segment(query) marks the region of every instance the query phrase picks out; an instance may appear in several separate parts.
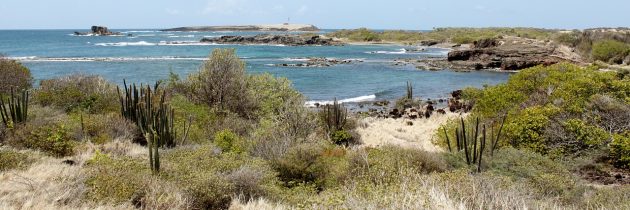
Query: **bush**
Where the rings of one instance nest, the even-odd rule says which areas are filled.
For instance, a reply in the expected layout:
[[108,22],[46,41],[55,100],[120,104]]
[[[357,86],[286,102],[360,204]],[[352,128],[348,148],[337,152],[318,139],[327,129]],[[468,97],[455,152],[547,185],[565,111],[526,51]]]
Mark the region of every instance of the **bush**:
[[110,84],[106,80],[99,76],[81,75],[72,75],[55,79],[42,80],[40,84],[40,88],[35,92],[34,97],[35,101],[39,102],[42,106],[55,106],[65,110],[66,112],[79,111],[86,111],[90,113],[98,113],[117,112],[120,108],[119,100],[116,92],[115,85]]
[[86,193],[86,198],[95,202],[99,202],[120,204],[124,202],[128,202],[134,200],[141,200],[148,183],[151,172],[147,164],[138,160],[129,158],[114,159],[97,151],[91,160],[86,162],[87,177],[86,182],[88,189]]
[[604,40],[593,43],[592,54],[593,59],[616,64],[622,64],[623,60],[630,52],[630,47],[625,43],[614,40]]
[[36,125],[32,123],[28,123],[24,125],[17,126],[7,139],[7,144],[17,148],[21,148],[36,149],[53,156],[58,157],[62,157],[72,155],[74,154],[74,149],[77,144],[76,139],[72,137],[71,130],[65,126],[63,122],[49,122],[42,125]]
[[34,162],[29,156],[30,155],[26,154],[20,152],[12,151],[13,150],[0,149],[0,172],[8,171],[14,169],[23,169],[27,167]]
[[297,187],[301,185],[313,185],[320,191],[327,187],[331,187],[342,181],[347,175],[348,162],[345,149],[337,148],[330,145],[313,143],[299,144],[289,149],[283,157],[272,163],[272,165],[277,172],[280,179],[288,187]]
[[612,143],[610,145],[610,156],[612,159],[615,166],[626,169],[630,168],[630,132],[626,131],[625,133],[619,134],[614,135]]
[[[187,148],[177,149],[163,154],[162,159],[162,170],[165,179],[175,182],[185,192],[195,209],[226,209],[230,204],[234,196],[243,195],[253,197],[274,195],[278,189],[276,188],[277,180],[274,172],[264,161],[251,158],[245,155],[233,153],[221,153],[211,146],[203,146],[196,148]],[[248,180],[252,177],[256,177],[254,180]]]
[[368,148],[359,151],[351,156],[351,174],[360,179],[365,179],[373,183],[384,184],[395,183],[399,181],[398,174],[405,173],[422,173],[443,172],[448,169],[448,165],[439,155],[418,149],[412,149],[393,146],[387,146],[380,148]]
[[103,144],[115,140],[130,140],[135,137],[137,130],[136,126],[131,122],[125,119],[118,113],[110,113],[106,114],[71,114],[72,122],[79,125],[81,129],[81,135],[76,137],[78,139],[82,139],[89,140],[93,143],[98,144]]
[[333,143],[339,145],[344,145],[348,146],[352,141],[353,143],[354,137],[350,133],[344,130],[338,130],[331,134],[331,137],[330,137]]
[[0,95],[6,94],[10,94],[12,89],[19,90],[28,89],[32,87],[32,79],[31,75],[30,70],[17,61],[8,59],[0,55]]
[[517,116],[505,124],[506,137],[512,141],[512,145],[529,149],[536,152],[543,153],[547,153],[549,148],[547,146],[547,138],[544,134],[546,129],[550,122],[551,117],[559,112],[559,109],[553,106],[549,106],[543,107],[538,106],[526,108]]
[[246,151],[247,149],[245,143],[245,141],[240,137],[229,130],[224,130],[215,134],[214,141],[215,145],[222,149],[223,152],[227,152],[242,153]]
[[236,54],[235,49],[214,49],[209,60],[204,62],[198,73],[189,74],[188,80],[184,81],[183,90],[178,91],[199,102],[220,110],[228,110],[241,116],[249,118],[253,116],[253,112],[255,104],[251,97],[247,88],[247,77],[245,71],[245,64]]
[[301,94],[293,88],[291,82],[285,78],[276,78],[267,73],[264,74],[248,76],[247,84],[250,94],[253,98],[252,100],[257,102],[257,109],[255,115],[257,119],[262,118],[271,118],[279,115],[282,110],[287,106],[291,106],[293,104],[287,104],[293,102],[299,102],[303,105],[304,100]]

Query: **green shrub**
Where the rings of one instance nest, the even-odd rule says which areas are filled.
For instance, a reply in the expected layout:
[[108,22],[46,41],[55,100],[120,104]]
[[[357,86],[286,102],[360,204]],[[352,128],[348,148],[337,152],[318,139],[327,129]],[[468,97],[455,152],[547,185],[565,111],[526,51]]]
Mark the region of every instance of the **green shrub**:
[[187,148],[177,149],[164,153],[162,157],[162,171],[165,179],[176,183],[188,196],[194,209],[224,209],[229,206],[233,197],[242,195],[247,197],[256,198],[263,196],[270,196],[275,195],[278,190],[276,176],[272,169],[263,161],[259,159],[252,158],[242,154],[230,153],[221,153],[213,147],[208,145],[195,148]]
[[[196,104],[189,100],[184,96],[177,94],[172,96],[170,102],[171,107],[175,110],[175,127],[177,132],[183,138],[187,138],[185,143],[204,143],[211,139],[212,135],[207,129],[212,125],[212,122],[217,120],[217,117],[211,108],[202,104]],[[187,134],[187,136],[183,136]]]
[[217,147],[221,148],[223,152],[227,152],[242,153],[246,151],[247,150],[247,146],[245,145],[245,141],[240,137],[229,130],[224,130],[217,133],[214,138],[214,143]]
[[275,170],[279,173],[278,176],[283,183],[288,187],[296,187],[305,184],[312,184],[318,189],[322,189],[333,186],[342,181],[347,175],[348,162],[345,150],[340,148],[336,148],[330,145],[310,143],[308,144],[301,144],[291,148],[287,152],[282,158],[272,163]]
[[144,161],[128,158],[115,159],[101,153],[97,152],[86,164],[86,170],[87,178],[85,182],[88,189],[86,193],[86,198],[95,202],[112,203],[119,204],[135,200],[140,200],[143,192],[147,187],[151,171],[148,166]]
[[630,47],[625,43],[614,40],[605,40],[599,41],[594,43],[592,49],[592,55],[593,59],[602,61],[610,63],[621,64],[623,60],[630,52]]
[[331,139],[334,144],[341,145],[348,145],[352,142],[353,142],[354,137],[348,131],[342,130],[338,130],[331,134]]
[[71,116],[72,123],[76,124],[81,130],[81,134],[79,138],[90,141],[96,144],[103,144],[116,139],[123,140],[130,140],[135,137],[137,130],[136,126],[131,122],[125,119],[118,113],[96,114],[73,113]]
[[543,153],[548,153],[547,138],[545,135],[545,130],[549,124],[551,117],[559,112],[559,109],[553,106],[540,107],[540,106],[525,108],[518,116],[514,117],[505,125],[506,137],[512,141],[513,141],[512,145],[529,149],[536,152]]
[[182,89],[176,90],[197,102],[203,103],[213,108],[216,108],[222,111],[225,110],[235,113],[242,117],[250,118],[254,117],[255,103],[248,91],[247,86],[247,76],[245,70],[245,64],[236,54],[235,49],[214,49],[209,60],[205,61],[198,72],[190,74],[187,80],[183,81]]
[[120,107],[116,92],[115,85],[111,84],[100,76],[80,75],[70,75],[72,76],[61,77],[56,79],[42,80],[40,84],[40,88],[34,93],[34,100],[45,106],[55,106],[65,110],[66,112],[79,111],[87,111],[90,113],[97,113],[118,112]]
[[607,132],[600,128],[596,126],[592,126],[581,120],[575,119],[571,119],[564,122],[564,127],[573,138],[578,142],[589,147],[599,146],[610,139],[610,137]]
[[542,155],[522,150],[507,148],[496,152],[495,156],[489,160],[488,167],[488,171],[494,173],[506,176],[516,181],[522,180],[528,182],[530,187],[537,191],[539,198],[546,196],[563,196],[566,200],[578,199],[579,197],[575,195],[575,190],[579,191],[577,178],[563,165]]
[[28,122],[26,125],[17,126],[8,138],[7,143],[8,144],[15,147],[20,148],[36,149],[53,156],[60,157],[72,155],[74,154],[74,149],[77,144],[76,139],[71,134],[71,130],[63,124],[65,122],[52,122],[41,125],[36,125]]
[[615,166],[622,168],[626,168],[626,169],[630,168],[630,132],[626,131],[625,133],[621,134],[617,134],[613,136],[613,140],[610,146],[610,156],[612,159]]
[[11,89],[18,90],[28,89],[32,87],[32,79],[31,75],[30,70],[17,61],[8,59],[0,55],[0,96],[4,94],[10,94]]
[[291,82],[285,78],[276,78],[267,73],[264,74],[248,76],[247,84],[250,94],[257,103],[256,118],[272,118],[279,115],[285,106],[292,106],[291,103],[300,102],[303,106],[303,97],[298,91],[293,88]]
[[30,155],[20,152],[18,152],[10,150],[0,149],[0,172],[8,171],[14,169],[23,169],[27,167],[34,162],[29,156]]

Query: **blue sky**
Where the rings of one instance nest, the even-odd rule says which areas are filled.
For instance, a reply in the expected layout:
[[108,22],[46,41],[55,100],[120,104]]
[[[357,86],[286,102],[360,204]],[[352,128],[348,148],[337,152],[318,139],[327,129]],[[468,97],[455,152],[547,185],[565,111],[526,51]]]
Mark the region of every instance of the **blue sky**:
[[357,0],[268,0],[264,1],[246,0],[189,0],[183,1],[144,0],[0,0],[0,29],[70,29],[87,28],[93,25],[105,25],[111,28],[164,28],[182,26],[278,23],[284,22],[291,16],[291,22],[315,24],[321,28],[349,28],[366,27],[376,29],[430,29],[436,27],[464,26],[471,27],[504,26],[517,26],[574,29],[575,28],[630,26],[630,0],[607,0],[589,1],[567,0],[435,0],[431,1],[417,0],[395,0],[379,1]]

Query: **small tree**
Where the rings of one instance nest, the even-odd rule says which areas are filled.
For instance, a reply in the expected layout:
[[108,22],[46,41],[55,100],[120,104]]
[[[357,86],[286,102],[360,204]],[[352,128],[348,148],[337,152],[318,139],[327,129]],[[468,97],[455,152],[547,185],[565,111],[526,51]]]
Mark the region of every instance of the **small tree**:
[[222,110],[228,110],[244,117],[251,117],[253,104],[247,90],[247,77],[245,71],[245,64],[236,54],[235,49],[215,49],[210,56],[209,60],[204,62],[198,73],[191,74],[188,79],[185,91],[188,97]]
[[0,54],[0,95],[9,95],[12,89],[20,91],[21,90],[28,89],[32,87],[32,79],[31,75],[30,70],[17,61],[13,60],[7,58]]

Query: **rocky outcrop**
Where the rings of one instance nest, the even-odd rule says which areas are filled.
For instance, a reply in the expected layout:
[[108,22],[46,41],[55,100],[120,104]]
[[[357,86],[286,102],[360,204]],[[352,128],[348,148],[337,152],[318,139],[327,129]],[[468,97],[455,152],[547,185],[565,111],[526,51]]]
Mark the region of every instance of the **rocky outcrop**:
[[478,70],[481,69],[493,69],[498,68],[502,70],[519,70],[540,65],[550,65],[567,60],[556,50],[557,46],[551,42],[513,37],[502,39],[486,39],[475,42],[471,49],[463,50],[455,50],[448,53],[447,60],[451,64],[461,68]]
[[96,36],[106,36],[123,35],[119,32],[114,32],[110,31],[107,27],[103,26],[92,26],[91,29],[91,33],[79,32],[73,32],[76,34],[74,35],[83,36],[91,35]]
[[215,38],[205,38],[200,41],[203,42],[208,42],[220,44],[239,44],[248,45],[255,44],[276,45],[299,46],[315,45],[324,46],[335,46],[342,45],[342,43],[329,38],[317,35],[313,36],[289,35],[281,35],[263,34],[253,36],[223,36]]
[[363,62],[363,60],[357,59],[343,59],[343,60],[332,58],[301,58],[295,60],[303,60],[302,62],[298,63],[288,63],[274,64],[274,66],[283,67],[308,67],[312,68],[321,67],[328,67],[337,65],[342,64],[347,64],[358,63]]

